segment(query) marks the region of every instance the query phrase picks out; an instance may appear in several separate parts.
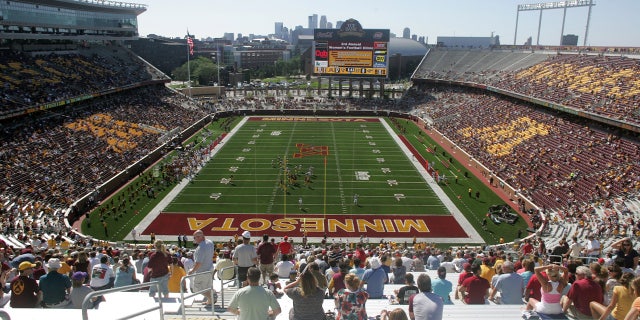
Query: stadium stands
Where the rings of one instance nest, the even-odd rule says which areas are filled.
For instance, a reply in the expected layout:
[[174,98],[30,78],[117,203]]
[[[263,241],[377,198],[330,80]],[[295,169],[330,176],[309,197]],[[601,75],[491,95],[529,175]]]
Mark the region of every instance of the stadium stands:
[[637,112],[640,88],[636,80],[640,73],[640,61],[619,55],[558,54],[550,52],[530,53],[518,52],[459,50],[431,50],[414,75],[415,79],[442,79],[483,84],[537,98],[554,103],[637,125],[640,124],[640,116]]
[[[162,78],[123,48],[97,47],[64,54],[0,52],[0,77],[4,89],[2,94],[0,152],[0,206],[2,234],[0,240],[18,251],[29,246],[48,253],[47,239],[57,238],[56,248],[64,254],[65,246],[97,246],[99,242],[78,237],[64,224],[64,211],[77,199],[86,195],[161,145],[168,134],[188,127],[211,112],[211,105],[205,102],[198,103],[176,94],[160,85],[140,83]],[[299,108],[401,110],[422,116],[430,125],[486,166],[503,181],[517,189],[520,196],[528,198],[548,214],[548,226],[541,234],[549,249],[561,238],[575,235],[582,240],[589,234],[599,234],[603,247],[608,248],[614,240],[626,235],[640,235],[640,161],[640,146],[636,136],[628,132],[483,90],[417,81],[400,101],[383,101],[363,98],[338,100],[295,98],[270,101],[245,97],[226,100],[214,107],[227,111],[242,109],[275,110]],[[636,81],[640,67],[637,60],[615,56],[495,51],[432,50],[415,74],[417,80],[443,80],[477,83],[537,98],[636,125],[640,124],[638,109],[640,86]],[[446,317],[461,318],[484,315],[495,319],[496,313],[511,318],[519,315],[520,306],[508,307],[491,304],[481,307],[463,306],[457,301],[445,308]],[[27,110],[58,101],[87,96],[91,98],[25,116]],[[188,153],[167,166],[171,170],[182,173],[193,159]],[[387,300],[376,300],[369,303],[370,316],[390,307]],[[68,310],[55,310],[63,317],[76,317]],[[287,311],[292,307],[287,297],[280,300]],[[137,292],[134,299],[144,300],[146,293]],[[331,309],[333,300],[325,300],[324,309]],[[384,293],[392,292],[393,286],[387,285]],[[111,301],[128,297],[123,293]],[[122,92],[101,94],[111,89]],[[448,277],[455,280],[457,275],[452,272]],[[18,318],[24,311],[14,310]],[[43,309],[29,315],[47,312]],[[435,279],[434,271],[426,271]],[[286,312],[277,319],[286,319]]]
[[[419,105],[419,111],[429,118],[435,128],[478,159],[494,173],[542,208],[580,210],[583,205],[604,201],[629,194],[636,194],[640,189],[640,167],[636,161],[640,153],[640,147],[631,137],[619,134],[607,128],[573,118],[551,113],[531,105],[468,89],[440,87],[426,90],[424,94],[433,97],[430,101]],[[473,118],[468,114],[468,110],[475,110]]]
[[28,53],[5,50],[0,51],[0,77],[3,87],[1,116],[48,103],[100,92],[110,88],[115,88],[150,80],[151,76],[140,62],[123,49],[114,49],[109,54],[105,54],[106,49],[84,49],[68,54],[59,54],[44,52]]

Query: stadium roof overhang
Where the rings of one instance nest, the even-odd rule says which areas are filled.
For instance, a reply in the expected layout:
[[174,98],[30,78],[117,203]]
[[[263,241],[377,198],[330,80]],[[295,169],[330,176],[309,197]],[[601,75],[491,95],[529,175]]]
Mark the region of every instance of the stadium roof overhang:
[[141,4],[111,1],[93,0],[20,0],[20,2],[51,6],[76,10],[112,13],[126,13],[139,15],[147,10],[147,5]]

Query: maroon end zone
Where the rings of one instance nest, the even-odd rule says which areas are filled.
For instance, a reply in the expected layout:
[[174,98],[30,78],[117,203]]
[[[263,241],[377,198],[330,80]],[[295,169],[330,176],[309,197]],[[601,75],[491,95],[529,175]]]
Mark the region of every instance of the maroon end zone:
[[414,236],[422,238],[467,238],[467,234],[453,216],[435,215],[414,216],[392,215],[360,215],[356,216],[334,215],[304,214],[292,214],[287,216],[280,214],[214,214],[192,213],[175,213],[161,212],[141,234],[147,235],[153,232],[157,235],[168,235],[191,234],[196,230],[201,229],[207,236],[226,237],[232,237],[246,230],[253,232],[258,235],[267,234],[273,237],[295,236],[300,238],[305,230],[308,237],[320,237],[324,236],[345,238],[356,237],[365,234],[371,238],[410,238]]
[[287,116],[274,116],[272,117],[249,117],[246,121],[263,121],[267,122],[280,121],[287,121],[296,122],[294,121],[303,122],[351,122],[355,123],[360,122],[379,122],[379,118],[349,118],[329,117],[325,117]]

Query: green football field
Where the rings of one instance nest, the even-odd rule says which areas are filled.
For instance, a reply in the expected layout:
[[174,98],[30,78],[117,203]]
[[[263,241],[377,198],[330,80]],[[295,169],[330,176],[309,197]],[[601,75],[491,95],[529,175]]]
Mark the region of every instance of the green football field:
[[[439,149],[437,153],[432,150],[438,145],[411,121],[390,118],[240,117],[215,121],[208,126],[207,134],[191,137],[187,144],[209,145],[213,138],[226,135],[194,177],[167,185],[149,173],[132,182],[101,203],[107,208],[105,217],[99,213],[100,207],[91,213],[92,220],[108,222],[110,234],[98,224],[91,226],[86,219],[82,224],[83,231],[99,239],[132,240],[131,230],[135,228],[142,239],[149,239],[152,232],[162,239],[173,242],[178,234],[191,234],[200,228],[213,239],[226,241],[247,229],[256,235],[269,234],[274,237],[308,235],[310,241],[319,241],[322,237],[388,239],[406,241],[415,237],[436,243],[496,243],[502,238],[510,240],[527,227],[521,218],[515,225],[489,223],[486,228],[480,228],[490,206],[504,203],[479,177],[468,175],[467,167]],[[446,174],[448,181],[436,183],[421,165],[424,160],[432,163],[441,174]],[[130,193],[146,184],[158,186],[157,195],[151,198],[139,192],[130,197]],[[480,192],[480,198],[467,196],[469,189]],[[155,167],[160,166],[180,151],[175,151]],[[118,202],[124,200],[124,206],[118,207]]]
[[393,131],[392,124],[381,118],[249,117],[231,132],[216,149],[213,156],[191,181],[177,190],[165,207],[152,213],[140,227],[144,236],[152,233],[163,235],[189,234],[198,229],[218,240],[227,239],[245,230],[277,237],[304,235],[316,239],[324,236],[335,238],[352,238],[361,237],[403,239],[418,237],[445,239],[459,238],[482,241],[452,202],[445,204],[442,199],[449,200],[441,190],[438,197],[432,187],[436,185],[419,163],[420,155],[414,156]]
[[[363,215],[382,214],[433,215],[448,214],[447,209],[429,187],[414,166],[415,160],[405,154],[377,119],[368,119],[376,121],[352,122],[247,121],[200,172],[194,180],[166,207],[165,212],[295,214],[299,213]],[[294,181],[289,178],[292,174],[298,176]],[[358,205],[353,204],[356,196]]]

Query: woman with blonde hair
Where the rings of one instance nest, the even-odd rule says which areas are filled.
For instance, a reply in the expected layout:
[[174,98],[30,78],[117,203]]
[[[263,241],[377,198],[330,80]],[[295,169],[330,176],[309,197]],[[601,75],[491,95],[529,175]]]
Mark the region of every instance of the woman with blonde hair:
[[615,286],[613,289],[613,294],[607,307],[606,306],[595,301],[590,302],[590,309],[594,319],[600,315],[599,319],[607,319],[610,314],[615,320],[622,320],[628,312],[635,297],[631,288],[631,283],[634,278],[634,274],[625,272],[619,280],[620,285]]
[[[568,269],[565,266],[549,265],[536,267],[534,270],[536,278],[541,285],[541,301],[530,297],[525,310],[534,310],[539,313],[548,314],[563,314],[562,306],[560,302],[563,289],[567,286],[567,282],[569,275]],[[546,277],[541,273],[546,270]],[[562,271],[562,276],[560,275],[560,271]]]
[[[165,298],[169,297],[168,281],[169,277],[169,266],[172,260],[169,253],[167,251],[162,240],[156,240],[154,243],[155,252],[150,255],[148,264],[147,265],[150,275],[150,282],[157,281],[160,283],[160,291]],[[157,286],[150,286],[149,292],[149,296],[154,297],[157,289]]]
[[290,311],[289,318],[291,320],[311,320],[324,319],[325,314],[323,309],[324,293],[324,289],[318,287],[316,278],[310,269],[306,268],[297,278],[295,281],[289,284],[283,289],[285,293],[293,302],[293,307]]
[[360,288],[360,279],[354,274],[349,273],[345,277],[345,286],[347,287],[336,294],[335,303],[337,311],[336,320],[347,319],[360,320],[364,320],[368,319],[365,306],[369,295],[366,291]]

